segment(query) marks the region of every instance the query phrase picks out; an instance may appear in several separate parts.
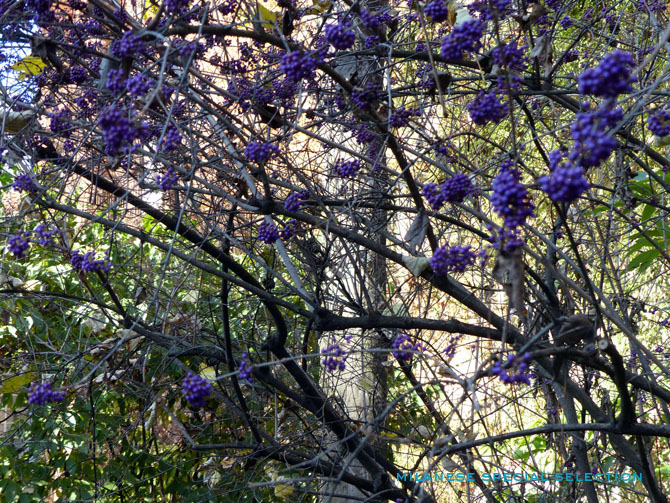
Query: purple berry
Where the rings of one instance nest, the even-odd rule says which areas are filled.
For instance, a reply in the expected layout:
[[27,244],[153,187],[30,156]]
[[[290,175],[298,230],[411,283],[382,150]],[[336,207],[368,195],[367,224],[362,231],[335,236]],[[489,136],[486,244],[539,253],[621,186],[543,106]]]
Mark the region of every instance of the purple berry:
[[30,175],[26,174],[20,174],[15,177],[12,185],[14,190],[20,192],[37,192],[38,188],[33,179]]
[[18,259],[24,258],[26,253],[30,246],[29,236],[31,232],[27,231],[25,232],[21,232],[9,238],[8,243],[8,250]]
[[140,36],[136,35],[131,31],[128,31],[123,34],[122,38],[112,43],[112,54],[118,58],[125,58],[139,55],[144,49],[144,44]]
[[422,192],[424,196],[433,210],[438,210],[444,205],[445,201],[444,195],[441,189],[437,183],[429,183],[424,185]]
[[499,101],[495,92],[493,91],[486,93],[482,90],[468,106],[469,113],[474,123],[478,125],[484,125],[491,121],[497,124],[507,116],[508,112],[508,106]]
[[334,343],[321,351],[321,352],[324,357],[322,363],[330,373],[336,370],[342,371],[346,368],[345,363],[348,356],[345,353],[338,344]]
[[452,32],[442,40],[441,47],[441,53],[444,58],[455,60],[463,58],[463,52],[473,52],[477,50],[481,44],[480,40],[483,34],[483,25],[480,21],[474,20],[469,20],[453,28]]
[[127,80],[127,89],[130,96],[134,98],[138,98],[146,95],[149,90],[154,84],[153,80],[149,79],[141,74],[137,74]]
[[429,20],[435,23],[440,23],[447,20],[449,16],[449,11],[447,6],[443,0],[434,0],[427,4],[424,10],[425,15],[429,18]]
[[247,144],[244,152],[247,159],[253,162],[262,163],[268,160],[274,155],[279,155],[280,151],[278,147],[272,144],[252,141]]
[[409,109],[403,108],[398,108],[390,115],[389,120],[389,126],[392,128],[404,127],[404,126],[408,125],[412,116],[420,115],[420,111],[416,110]]
[[445,276],[451,272],[464,272],[468,266],[472,265],[475,261],[476,256],[474,252],[470,250],[471,245],[448,247],[445,244],[436,250],[430,261],[431,267],[436,275],[441,276]]
[[329,43],[339,50],[345,50],[350,48],[354,45],[356,36],[354,32],[346,25],[342,24],[338,24],[332,25],[330,24],[325,26],[325,36]]
[[187,401],[191,407],[196,408],[204,407],[207,398],[211,393],[212,388],[205,378],[203,378],[191,372],[190,371],[184,379],[182,389],[181,391]]
[[65,391],[54,391],[52,388],[54,383],[48,382],[46,383],[33,383],[29,391],[28,399],[29,403],[41,406],[45,405],[50,402],[59,402],[64,400],[65,396]]
[[400,361],[409,362],[413,357],[415,352],[420,351],[422,348],[420,344],[415,344],[407,333],[400,333],[395,339],[392,345],[392,355]]
[[168,168],[165,174],[159,174],[156,178],[156,182],[160,187],[162,191],[169,190],[179,179],[179,175],[173,168]]
[[493,193],[491,196],[491,202],[495,212],[503,218],[507,229],[512,229],[523,226],[527,218],[533,214],[534,206],[529,198],[527,189],[519,180],[521,175],[518,171],[511,169],[502,169],[492,184]]
[[338,161],[335,167],[336,173],[342,178],[353,178],[360,169],[361,168],[359,160],[351,160],[349,161]]
[[95,252],[91,251],[83,254],[78,250],[74,250],[72,253],[71,264],[76,271],[87,273],[96,271],[107,272],[111,269],[111,263],[108,258],[97,260],[95,258]]
[[648,129],[655,135],[661,137],[665,136],[670,135],[670,109],[666,108],[657,112],[649,117],[648,122]]
[[122,93],[126,90],[127,85],[127,81],[124,77],[124,73],[123,69],[119,68],[109,70],[107,79],[106,86],[114,95],[118,95]]
[[241,355],[241,360],[240,364],[238,368],[240,380],[241,379],[247,380],[249,383],[253,383],[252,371],[252,367],[249,360],[247,352],[246,352]]
[[178,130],[173,126],[167,127],[166,133],[163,137],[163,141],[161,143],[162,150],[168,151],[177,149],[182,141],[182,137]]
[[45,224],[39,224],[33,231],[38,241],[41,246],[48,246],[53,244],[53,237],[60,229],[56,228],[49,230]]
[[279,231],[280,236],[282,240],[287,240],[293,237],[298,234],[299,228],[297,223],[295,219],[291,219],[285,223],[284,228]]
[[605,57],[597,67],[585,70],[578,78],[579,94],[588,94],[610,98],[616,98],[619,94],[631,92],[633,89],[631,83],[636,81],[635,77],[631,75],[630,68],[634,66],[634,62],[632,54],[617,50]]
[[569,161],[561,162],[563,159],[563,155],[560,150],[555,150],[549,154],[551,176],[542,176],[538,180],[542,190],[547,193],[552,200],[558,202],[571,202],[579,197],[579,195],[589,188],[589,184],[584,177],[584,170],[578,165],[573,164]]
[[571,161],[576,162],[584,168],[598,166],[602,161],[606,160],[618,145],[617,141],[612,137],[611,130],[624,118],[621,108],[611,108],[605,104],[594,111],[578,113],[571,129],[571,135],[574,142],[574,148],[569,157]]
[[456,203],[460,203],[470,194],[474,192],[474,188],[470,177],[464,174],[457,174],[442,184],[441,192],[445,202]]
[[301,51],[294,51],[283,56],[280,65],[281,71],[285,73],[286,79],[290,82],[296,83],[304,79],[310,79],[314,77],[314,72],[317,67],[319,62],[315,59],[307,55]]
[[272,244],[276,242],[279,238],[279,232],[277,228],[274,224],[266,222],[262,222],[259,227],[258,232],[258,239],[263,242],[267,244]]
[[291,194],[286,198],[284,206],[285,206],[286,210],[294,212],[299,210],[304,203],[304,202],[309,196],[309,191],[305,189]]

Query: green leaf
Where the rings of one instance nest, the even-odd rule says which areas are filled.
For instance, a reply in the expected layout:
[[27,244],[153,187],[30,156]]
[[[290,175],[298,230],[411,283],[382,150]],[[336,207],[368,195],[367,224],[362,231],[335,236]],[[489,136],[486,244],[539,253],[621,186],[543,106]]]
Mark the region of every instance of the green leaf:
[[654,250],[649,250],[638,255],[628,263],[627,270],[631,271],[637,268],[654,260],[661,253],[656,249],[652,249]]
[[3,381],[0,387],[0,393],[13,393],[21,389],[36,379],[36,374],[33,372],[27,372],[27,373],[12,377]]
[[4,481],[4,486],[0,494],[2,494],[2,501],[8,503],[13,503],[17,500],[17,496],[19,491],[19,486],[14,482],[10,480]]
[[641,217],[641,221],[645,221],[649,219],[656,213],[658,213],[658,208],[655,208],[657,207],[651,205],[645,204],[642,213]]

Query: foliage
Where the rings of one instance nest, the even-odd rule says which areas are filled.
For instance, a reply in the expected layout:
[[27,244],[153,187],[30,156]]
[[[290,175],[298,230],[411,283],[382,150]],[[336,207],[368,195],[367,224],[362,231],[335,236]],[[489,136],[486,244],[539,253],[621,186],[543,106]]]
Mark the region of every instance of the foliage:
[[[2,78],[2,261],[0,273],[0,501],[327,501],[419,501],[458,501],[462,494],[489,501],[593,501],[606,492],[623,501],[666,501],[669,377],[664,336],[668,328],[668,165],[666,5],[654,0],[615,3],[554,0],[533,3],[493,0],[468,3],[277,0],[273,5],[244,0],[137,2],[25,0],[0,2],[0,70]],[[541,483],[486,479],[486,474],[501,472],[641,473],[642,481],[584,482]],[[406,472],[466,472],[472,480],[437,484],[396,478]],[[584,335],[569,337],[577,319]]]

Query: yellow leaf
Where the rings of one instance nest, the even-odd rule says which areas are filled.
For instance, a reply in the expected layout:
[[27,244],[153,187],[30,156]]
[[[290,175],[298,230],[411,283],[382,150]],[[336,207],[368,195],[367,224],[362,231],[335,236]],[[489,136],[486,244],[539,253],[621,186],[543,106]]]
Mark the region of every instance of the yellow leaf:
[[260,3],[258,5],[259,19],[265,23],[272,25],[277,22],[278,15],[267,8]]
[[33,372],[29,372],[24,374],[12,377],[3,381],[0,387],[0,393],[12,393],[18,391],[36,379],[37,375]]
[[284,484],[278,483],[275,487],[274,491],[276,496],[281,498],[289,496],[293,494],[293,485],[291,484]]
[[313,5],[307,9],[306,8],[305,14],[320,14],[327,11],[332,6],[332,2],[329,0],[313,0]]
[[213,366],[207,366],[207,364],[203,362],[200,366],[200,373],[199,371],[200,376],[208,380],[209,381],[213,381],[216,377],[216,372]]
[[451,1],[448,4],[448,18],[447,20],[450,25],[453,26],[455,25],[457,15],[455,2]]
[[19,80],[22,80],[28,77],[40,74],[44,68],[45,68],[49,65],[38,56],[28,56],[9,67],[20,72]]

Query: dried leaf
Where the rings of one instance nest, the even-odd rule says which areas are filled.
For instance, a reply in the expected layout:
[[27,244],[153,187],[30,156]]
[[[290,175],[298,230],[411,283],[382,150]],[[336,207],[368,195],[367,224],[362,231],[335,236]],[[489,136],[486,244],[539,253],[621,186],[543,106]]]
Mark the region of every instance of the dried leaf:
[[493,269],[493,275],[503,286],[509,298],[511,307],[515,309],[518,316],[523,318],[525,310],[524,305],[524,271],[523,254],[521,246],[509,251],[500,251]]
[[405,237],[406,240],[412,248],[412,250],[416,250],[423,242],[426,232],[428,224],[428,219],[422,207],[418,212]]
[[536,58],[540,56],[546,48],[546,44],[548,39],[545,33],[535,39],[535,44],[532,49],[530,53],[530,58]]
[[402,260],[404,265],[416,276],[420,276],[422,272],[426,270],[430,265],[430,259],[425,257],[403,256]]

